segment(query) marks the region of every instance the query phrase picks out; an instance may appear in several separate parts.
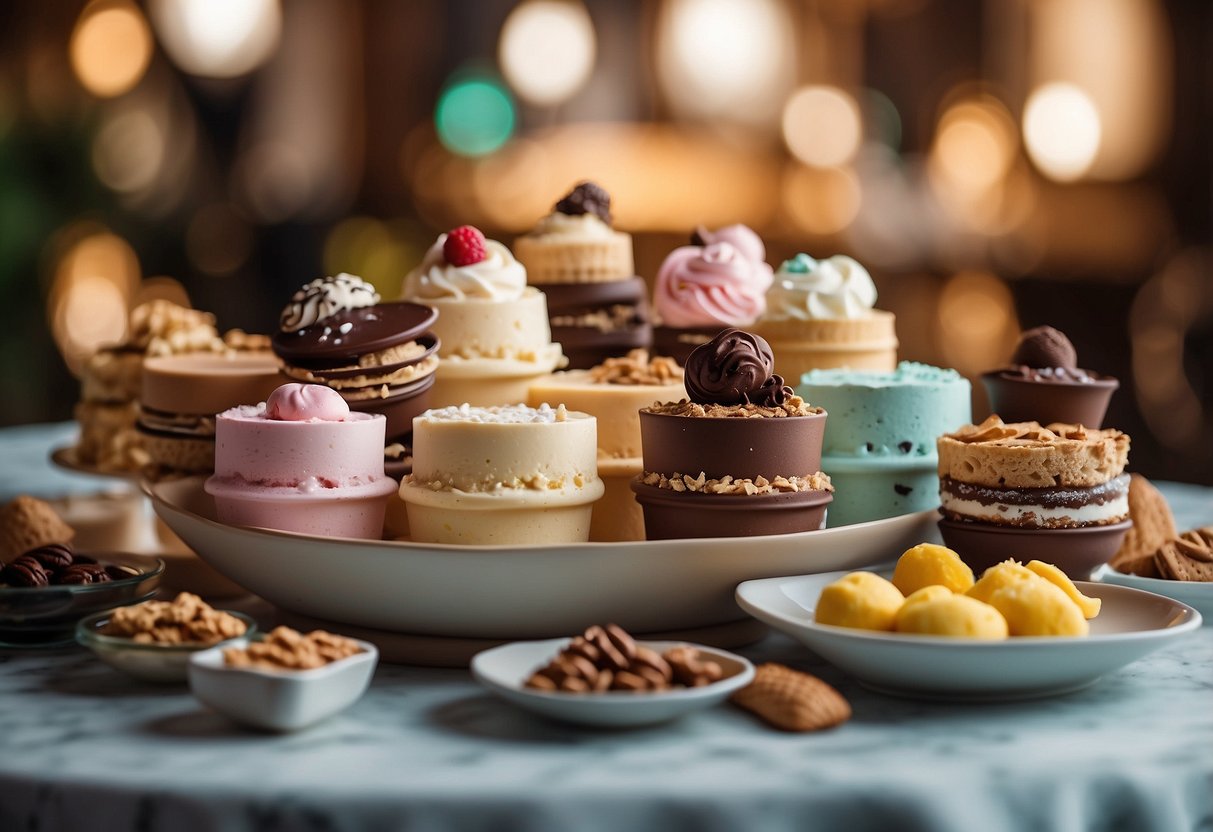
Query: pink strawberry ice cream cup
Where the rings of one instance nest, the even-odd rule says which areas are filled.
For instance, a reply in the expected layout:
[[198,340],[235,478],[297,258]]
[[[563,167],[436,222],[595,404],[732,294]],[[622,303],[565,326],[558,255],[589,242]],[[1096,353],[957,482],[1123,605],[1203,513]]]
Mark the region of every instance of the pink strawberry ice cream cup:
[[232,408],[216,416],[216,473],[205,482],[205,490],[215,499],[218,521],[231,525],[251,526],[329,537],[381,539],[387,502],[396,491],[396,482],[384,474],[383,453],[387,419],[381,414],[352,412],[342,397],[329,387],[292,383],[281,386],[262,404]]

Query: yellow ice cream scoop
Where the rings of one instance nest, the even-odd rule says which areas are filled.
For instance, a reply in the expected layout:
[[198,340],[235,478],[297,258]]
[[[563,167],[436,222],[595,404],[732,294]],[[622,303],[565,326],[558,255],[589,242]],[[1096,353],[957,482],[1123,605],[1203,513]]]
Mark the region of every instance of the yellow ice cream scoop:
[[1020,582],[1038,579],[1038,575],[1030,570],[1025,566],[1013,560],[1007,560],[986,569],[979,580],[964,593],[968,596],[988,604],[994,592],[1003,587]]
[[815,622],[822,624],[863,629],[888,631],[893,629],[897,612],[905,601],[902,593],[889,581],[871,572],[859,571],[847,574],[823,588],[816,607]]
[[1083,636],[1088,634],[1089,626],[1080,608],[1064,591],[1054,584],[1032,573],[1033,579],[1014,581],[995,590],[990,597],[989,603],[1005,617],[1011,636]]
[[1086,619],[1096,618],[1101,609],[1101,599],[1088,597],[1081,593],[1070,578],[1057,566],[1037,560],[1032,560],[1026,565],[1028,569],[1061,589],[1080,609]]
[[990,605],[964,595],[932,593],[933,597],[927,597],[912,603],[915,597],[941,587],[929,587],[913,594],[897,615],[896,628],[898,632],[986,640],[996,640],[1007,639],[1009,632],[1008,622],[1000,612]]
[[963,562],[956,552],[946,547],[928,543],[923,543],[908,549],[898,560],[891,582],[907,596],[926,586],[941,585],[955,592],[964,592],[974,585],[974,575],[969,566]]

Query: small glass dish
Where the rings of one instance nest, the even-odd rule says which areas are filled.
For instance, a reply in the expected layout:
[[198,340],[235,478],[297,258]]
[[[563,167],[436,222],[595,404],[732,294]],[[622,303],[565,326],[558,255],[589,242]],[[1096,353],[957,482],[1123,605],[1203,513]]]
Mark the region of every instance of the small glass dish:
[[82,585],[55,585],[39,587],[0,587],[0,647],[17,648],[47,648],[67,646],[75,642],[75,628],[78,621],[88,615],[148,600],[155,594],[165,567],[162,559],[123,553],[80,552],[104,566],[118,566],[132,570],[132,575],[101,583]]
[[[378,661],[378,649],[369,642],[351,639],[361,648],[360,652],[316,668],[300,670],[226,666],[222,648],[196,652],[189,661],[189,679],[191,691],[200,701],[237,723],[268,731],[289,732],[306,728],[347,708],[359,699],[368,688]],[[242,638],[229,643],[229,647],[246,647],[250,640]]]
[[86,617],[76,624],[76,642],[90,649],[104,662],[114,668],[144,681],[169,683],[180,683],[188,680],[188,669],[191,656],[201,651],[228,646],[239,640],[248,639],[257,633],[256,621],[245,614],[233,611],[222,611],[244,622],[246,629],[242,635],[216,642],[170,644],[153,642],[147,643],[137,642],[128,637],[109,635],[103,632],[110,622],[112,609]]

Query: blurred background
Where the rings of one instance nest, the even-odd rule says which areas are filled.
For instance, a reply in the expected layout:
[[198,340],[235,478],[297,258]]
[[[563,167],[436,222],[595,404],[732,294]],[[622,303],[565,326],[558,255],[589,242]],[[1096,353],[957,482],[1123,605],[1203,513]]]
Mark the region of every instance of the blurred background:
[[1133,435],[1132,468],[1150,477],[1213,483],[1213,5],[1181,0],[363,0],[45,0],[0,8],[0,425],[70,418],[81,359],[99,344],[122,340],[130,307],[160,296],[213,311],[222,328],[269,332],[291,291],[315,277],[343,271],[362,275],[389,299],[439,231],[468,222],[507,242],[530,227],[575,181],[592,177],[612,192],[617,226],[634,234],[639,274],[651,280],[661,260],[697,224],[747,223],[764,236],[773,265],[801,250],[818,257],[847,252],[869,267],[881,292],[878,306],[896,312],[902,357],[956,368],[971,377],[1007,361],[1020,328],[1052,323],[1076,342],[1080,365],[1121,379],[1107,421]]

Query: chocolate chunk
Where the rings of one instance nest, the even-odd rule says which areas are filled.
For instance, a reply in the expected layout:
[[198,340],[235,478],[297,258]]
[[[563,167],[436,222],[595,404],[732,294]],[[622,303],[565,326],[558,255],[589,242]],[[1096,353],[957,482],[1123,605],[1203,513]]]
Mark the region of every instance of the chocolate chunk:
[[895,484],[894,489],[896,493],[902,496],[906,496],[910,494],[914,488],[900,484]]
[[903,454],[908,454],[912,451],[913,447],[913,443],[907,440],[908,441],[903,441],[898,444],[898,447]]
[[64,568],[73,564],[73,551],[69,545],[58,543],[51,543],[40,546],[25,553],[26,557],[32,558],[48,570],[55,570]]
[[15,587],[42,587],[50,584],[50,574],[42,564],[31,556],[23,555],[10,562],[0,573],[0,582]]
[[591,181],[584,181],[575,186],[573,190],[555,204],[555,211],[562,214],[574,216],[590,213],[595,215],[605,223],[609,225],[612,219],[610,212],[610,196],[602,187]]
[[1076,349],[1064,334],[1050,326],[1041,326],[1023,332],[1012,359],[1012,364],[1023,365],[1032,368],[1060,368],[1073,369],[1077,367]]
[[873,443],[867,442],[865,445],[866,451],[870,453],[874,451],[875,447]]

